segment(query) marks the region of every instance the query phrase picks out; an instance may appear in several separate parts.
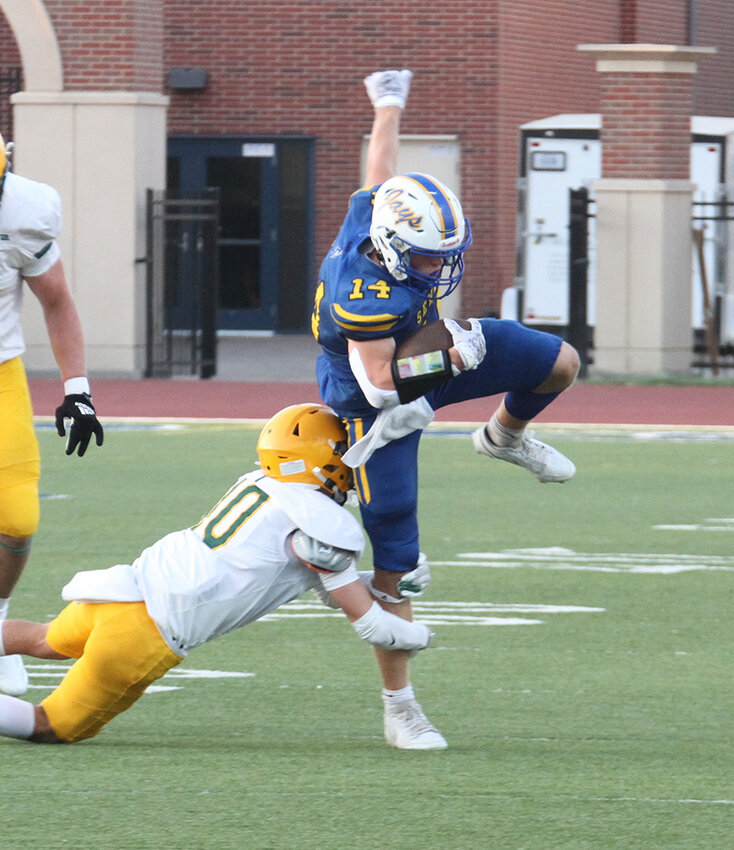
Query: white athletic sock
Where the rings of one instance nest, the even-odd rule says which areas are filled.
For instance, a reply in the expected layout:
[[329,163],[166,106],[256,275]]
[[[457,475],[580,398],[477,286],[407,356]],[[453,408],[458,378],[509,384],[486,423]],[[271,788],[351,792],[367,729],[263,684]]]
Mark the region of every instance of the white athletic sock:
[[6,619],[10,598],[0,598],[0,656],[6,656],[2,635],[3,621]]
[[382,694],[383,701],[386,707],[390,705],[394,705],[415,699],[415,694],[412,684],[410,684],[404,688],[397,690],[383,689]]
[[510,429],[500,423],[495,412],[486,427],[489,437],[496,446],[503,447],[514,447],[520,444],[525,429]]
[[0,735],[13,738],[26,740],[33,734],[35,723],[35,713],[33,704],[17,698],[0,694]]

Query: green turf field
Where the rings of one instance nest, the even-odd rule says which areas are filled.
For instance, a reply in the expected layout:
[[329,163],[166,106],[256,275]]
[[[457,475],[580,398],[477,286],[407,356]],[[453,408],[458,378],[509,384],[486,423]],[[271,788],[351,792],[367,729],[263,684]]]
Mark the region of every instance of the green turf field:
[[[433,585],[416,607],[418,617],[434,623],[435,645],[413,661],[413,681],[426,712],[450,742],[448,751],[413,753],[389,749],[382,739],[380,685],[371,649],[357,638],[344,618],[300,599],[265,620],[198,649],[142,700],[90,742],[66,747],[45,747],[0,739],[0,847],[156,850],[405,848],[440,850],[587,848],[722,848],[734,847],[734,771],[731,607],[734,589],[734,434],[542,431],[543,436],[576,461],[579,475],[566,485],[540,485],[524,471],[476,456],[467,437],[430,431],[421,448],[422,547],[433,564]],[[105,446],[81,459],[64,457],[62,442],[49,429],[38,432],[44,459],[42,525],[11,610],[13,616],[45,620],[61,609],[60,587],[77,570],[128,561],[164,532],[194,523],[254,460],[255,428],[229,425],[107,431]],[[58,666],[30,662],[32,701],[40,700],[61,674]]]

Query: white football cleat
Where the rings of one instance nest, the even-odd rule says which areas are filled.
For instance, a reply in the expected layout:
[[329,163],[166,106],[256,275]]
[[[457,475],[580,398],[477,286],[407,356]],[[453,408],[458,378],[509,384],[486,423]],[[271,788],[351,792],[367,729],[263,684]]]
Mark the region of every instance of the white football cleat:
[[405,107],[412,77],[412,71],[407,70],[396,70],[376,71],[364,79],[364,84],[371,101],[374,107],[393,106]]
[[384,732],[387,742],[392,746],[403,749],[430,750],[447,748],[447,742],[434,726],[427,719],[420,705],[414,700],[408,700],[392,705],[386,705],[384,716]]
[[28,675],[20,655],[14,654],[6,656],[0,656],[0,692],[10,696],[20,696],[25,693],[28,687]]
[[518,446],[510,447],[495,446],[487,434],[486,429],[483,425],[472,433],[472,441],[477,452],[486,456],[506,461],[526,469],[542,483],[553,482],[562,483],[573,477],[576,471],[575,465],[564,455],[552,447],[525,434]]

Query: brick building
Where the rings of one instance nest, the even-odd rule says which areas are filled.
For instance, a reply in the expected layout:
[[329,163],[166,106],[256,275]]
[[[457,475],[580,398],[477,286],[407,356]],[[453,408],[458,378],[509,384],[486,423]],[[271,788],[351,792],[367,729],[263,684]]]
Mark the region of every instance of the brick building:
[[[359,183],[360,151],[372,114],[359,81],[374,68],[410,67],[416,74],[402,128],[407,137],[422,140],[423,150],[447,150],[456,157],[460,194],[475,235],[462,288],[461,313],[481,316],[498,311],[502,289],[512,284],[515,271],[519,127],[526,122],[557,113],[598,113],[602,84],[590,57],[577,50],[578,45],[643,42],[716,47],[718,52],[702,63],[693,83],[694,114],[734,116],[734,19],[727,0],[595,0],[584,3],[538,0],[467,0],[460,8],[416,0],[372,2],[353,0],[35,0],[26,4],[43,9],[58,45],[63,94],[72,99],[75,92],[142,93],[167,96],[168,183],[185,189],[214,180],[224,187],[223,203],[237,219],[225,235],[220,260],[232,309],[221,316],[222,327],[257,327],[305,331],[318,260],[329,245],[344,212],[348,195]],[[13,29],[0,17],[2,70],[22,66],[17,15]],[[236,291],[241,267],[250,266],[245,295]],[[633,96],[645,97],[645,79],[633,81]],[[7,17],[18,3],[0,2]],[[236,180],[247,186],[235,192],[225,187]],[[266,296],[274,279],[274,298]]]

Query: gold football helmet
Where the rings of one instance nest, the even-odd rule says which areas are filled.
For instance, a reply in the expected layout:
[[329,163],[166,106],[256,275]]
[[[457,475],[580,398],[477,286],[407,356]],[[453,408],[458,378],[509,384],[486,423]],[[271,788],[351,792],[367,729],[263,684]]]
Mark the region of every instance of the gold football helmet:
[[263,427],[256,447],[261,466],[266,475],[280,481],[312,484],[317,485],[340,504],[344,504],[348,492],[352,487],[352,471],[343,462],[341,458],[347,447],[347,434],[341,420],[330,408],[318,403],[303,403],[289,406],[276,413]]

